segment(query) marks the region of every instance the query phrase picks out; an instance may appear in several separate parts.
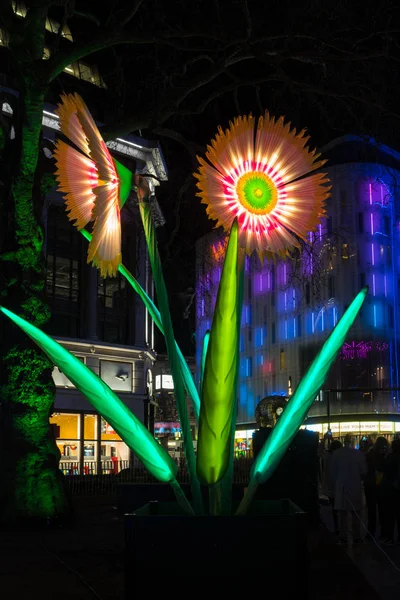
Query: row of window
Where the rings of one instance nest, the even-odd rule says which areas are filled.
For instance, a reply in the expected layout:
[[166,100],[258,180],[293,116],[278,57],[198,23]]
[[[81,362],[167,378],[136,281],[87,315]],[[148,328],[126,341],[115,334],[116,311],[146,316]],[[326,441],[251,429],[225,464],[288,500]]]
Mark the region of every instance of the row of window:
[[[78,302],[80,287],[79,283],[80,273],[80,261],[70,258],[48,254],[47,257],[46,288],[47,294],[52,297],[70,301],[71,302]],[[123,291],[126,286],[126,282],[124,278],[118,277],[110,279],[99,278],[98,291],[98,295],[102,306],[108,309],[119,309],[123,295]]]
[[[81,61],[76,61],[65,67],[64,72],[84,81],[89,82],[99,87],[106,88],[104,81],[101,76],[96,65],[90,65]],[[20,17],[25,18],[27,13],[27,8],[24,2],[14,0],[12,4],[14,13]],[[55,34],[59,34],[60,25],[56,20],[51,17],[47,17],[45,27],[48,32]],[[9,34],[4,28],[0,30],[0,46],[8,47],[9,43]],[[70,41],[74,41],[68,25],[64,23],[61,29],[61,37]],[[51,50],[45,46],[42,59],[47,60],[51,55]]]

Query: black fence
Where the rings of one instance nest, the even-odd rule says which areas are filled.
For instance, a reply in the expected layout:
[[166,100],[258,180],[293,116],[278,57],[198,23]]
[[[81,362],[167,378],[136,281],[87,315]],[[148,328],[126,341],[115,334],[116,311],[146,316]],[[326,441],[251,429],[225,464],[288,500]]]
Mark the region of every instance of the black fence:
[[[84,463],[81,470],[79,462],[63,462],[60,464],[60,468],[64,474],[66,484],[71,495],[80,496],[96,496],[114,494],[118,484],[131,482],[134,483],[157,483],[156,479],[148,473],[140,463],[127,461],[104,461],[101,465],[101,473],[96,472],[94,463]],[[234,462],[234,483],[248,484],[250,470],[253,460],[248,458],[237,458]],[[177,479],[180,484],[189,484],[189,479],[188,472],[182,463],[178,468]]]

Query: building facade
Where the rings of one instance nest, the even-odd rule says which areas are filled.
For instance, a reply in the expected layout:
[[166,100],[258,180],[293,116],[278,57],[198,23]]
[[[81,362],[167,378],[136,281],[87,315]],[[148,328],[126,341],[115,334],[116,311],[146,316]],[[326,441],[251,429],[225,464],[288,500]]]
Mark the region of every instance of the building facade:
[[[86,263],[87,242],[68,220],[61,194],[54,191],[47,196],[46,224],[47,294],[52,316],[47,326],[47,331],[105,381],[141,421],[151,426],[151,408],[148,384],[155,359],[153,322],[142,301],[118,272],[116,278],[101,278],[97,269]],[[111,473],[127,466],[131,458],[129,449],[109,424],[105,422],[59,370],[55,367],[53,375],[57,388],[54,413],[51,418],[61,455],[61,467],[65,473]],[[148,294],[153,297],[153,281],[144,237],[136,204],[132,198],[121,213],[122,229],[122,252],[124,264],[135,276]],[[159,147],[140,138],[130,136],[108,144],[112,153],[132,171],[147,172],[165,181],[167,175]],[[51,139],[56,133],[58,124],[51,109],[44,114],[44,135]]]
[[[323,434],[330,428],[335,436],[351,431],[360,434],[394,433],[399,430],[399,377],[400,211],[400,155],[389,148],[354,136],[347,136],[331,142],[322,152],[329,161],[325,169],[332,183],[332,193],[327,202],[327,216],[315,232],[309,234],[308,243],[288,260],[260,263],[258,256],[246,257],[244,298],[240,342],[240,365],[238,407],[238,423],[249,439],[254,427],[255,407],[261,399],[269,395],[291,395],[324,341],[359,290],[366,285],[370,286],[368,297],[330,373],[324,389],[316,400],[307,420],[307,426]],[[198,241],[197,247],[197,366],[200,362],[202,338],[210,326],[222,265],[226,237],[218,230]]]
[[[51,320],[44,326],[47,332],[75,355],[106,382],[141,421],[147,424],[150,410],[148,384],[155,359],[154,344],[154,327],[151,317],[140,299],[118,272],[116,278],[101,278],[96,268],[87,264],[87,242],[68,219],[61,193],[53,190],[46,196],[42,216],[45,228],[45,249],[47,265],[46,293],[51,312]],[[56,366],[52,375],[57,388],[54,411],[50,420],[61,456],[60,468],[67,474],[112,473],[125,467],[131,459],[129,448]],[[121,213],[123,261],[149,295],[153,297],[153,281],[144,237],[136,204],[132,198]],[[166,180],[167,173],[159,145],[132,136],[107,143],[114,157],[135,172],[151,173],[161,180]],[[43,136],[50,144],[54,141],[59,128],[58,119],[52,106],[46,106],[43,116]],[[7,104],[2,105],[3,116],[12,116],[11,107]],[[156,217],[159,223],[163,215],[154,199]]]
[[[155,357],[153,323],[142,302],[120,274],[115,278],[101,278],[97,270],[87,264],[87,242],[67,218],[62,195],[54,189],[44,197],[41,218],[45,236],[44,245],[47,264],[46,287],[47,300],[51,310],[51,320],[44,326],[47,332],[75,355],[106,382],[141,421],[148,424],[150,408],[148,386]],[[129,450],[115,431],[98,414],[57,367],[52,373],[57,390],[52,418],[54,436],[61,454],[61,468],[66,473],[97,473],[118,471],[131,458]],[[61,90],[80,93],[90,106],[96,121],[101,121],[109,110],[105,83],[91,54],[83,60],[76,61],[67,66],[47,92],[46,98],[56,104]],[[159,144],[139,137],[128,135],[106,143],[111,153],[131,171],[150,175],[149,184],[154,196],[152,206],[156,225],[162,223],[163,218],[155,197],[156,186],[168,176]],[[126,203],[121,213],[123,262],[149,295],[153,297],[153,283],[138,209],[134,195]],[[2,59],[0,70],[1,119],[9,121],[10,139],[18,135],[18,115],[19,81],[9,57],[11,52],[9,31],[0,26],[0,55]],[[56,43],[67,50],[74,38],[66,23],[60,23],[48,15],[45,24],[43,61],[49,58]],[[54,105],[48,103],[43,110],[41,151],[51,162],[54,142],[60,128]],[[12,9],[21,22],[27,17],[27,6],[22,0],[12,1]],[[55,166],[50,162],[47,171],[54,172]]]
[[[165,354],[157,354],[157,358],[152,371],[153,378],[152,385],[152,400],[154,403],[154,436],[177,461],[183,460],[184,456],[184,451],[182,433],[175,396],[174,387],[168,356]],[[195,450],[197,447],[197,423],[193,408],[192,401],[186,392],[186,399],[194,446]],[[185,357],[186,362],[193,376],[195,376],[195,368],[196,366],[194,357]]]

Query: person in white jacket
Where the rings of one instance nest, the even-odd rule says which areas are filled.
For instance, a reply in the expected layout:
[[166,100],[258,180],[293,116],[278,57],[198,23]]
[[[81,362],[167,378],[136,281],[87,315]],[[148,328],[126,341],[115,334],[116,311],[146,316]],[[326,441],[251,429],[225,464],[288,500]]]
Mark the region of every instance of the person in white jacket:
[[348,520],[351,519],[352,523],[352,537],[353,543],[359,543],[362,541],[361,532],[361,518],[360,514],[365,506],[365,499],[362,481],[367,472],[366,460],[363,453],[354,449],[354,441],[351,435],[346,435],[345,440],[344,447],[337,450],[332,457],[332,476],[334,484],[334,505],[339,517],[339,543],[348,543]]

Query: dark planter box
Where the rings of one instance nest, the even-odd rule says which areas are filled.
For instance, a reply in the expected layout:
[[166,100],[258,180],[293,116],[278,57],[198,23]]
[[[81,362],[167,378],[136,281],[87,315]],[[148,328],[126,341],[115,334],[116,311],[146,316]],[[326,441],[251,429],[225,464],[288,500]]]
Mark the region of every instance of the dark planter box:
[[[140,483],[126,482],[117,485],[117,503],[118,513],[123,514],[135,511],[146,504],[153,501],[164,502],[175,502],[175,497],[170,485],[159,483]],[[234,504],[238,504],[243,496],[245,484],[233,484],[232,489],[232,500]],[[189,484],[181,484],[181,487],[188,499],[191,500],[191,493]],[[208,502],[208,490],[205,486],[202,490],[205,504]]]
[[238,585],[246,583],[255,585],[254,589],[272,590],[271,585],[279,591],[278,598],[294,597],[298,599],[308,597],[308,563],[306,514],[289,500],[253,502],[247,515],[239,517],[229,516],[198,516],[192,517],[184,515],[176,503],[151,503],[130,514],[125,515],[125,598],[130,600],[143,589],[173,589],[177,582],[183,578],[192,579],[192,593],[206,592],[210,594],[210,579],[219,580],[218,596],[223,597],[226,590],[234,591]]
[[[287,451],[274,472],[265,484],[260,485],[256,493],[255,499],[260,501],[284,498],[289,498],[298,506],[307,513],[310,523],[319,523],[318,472],[319,465],[318,452],[318,434],[305,430],[299,430]],[[254,455],[257,456],[272,431],[269,427],[254,432],[253,445]]]

